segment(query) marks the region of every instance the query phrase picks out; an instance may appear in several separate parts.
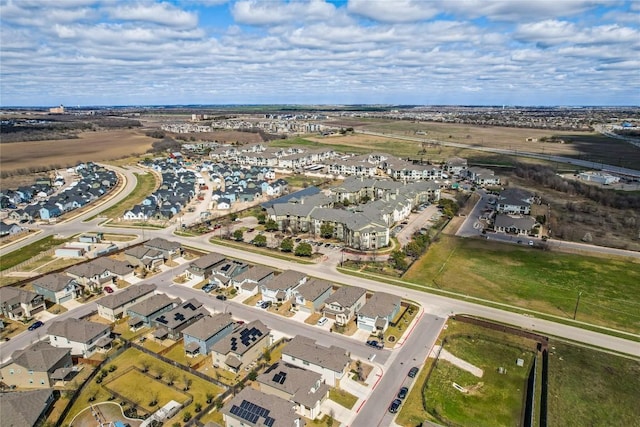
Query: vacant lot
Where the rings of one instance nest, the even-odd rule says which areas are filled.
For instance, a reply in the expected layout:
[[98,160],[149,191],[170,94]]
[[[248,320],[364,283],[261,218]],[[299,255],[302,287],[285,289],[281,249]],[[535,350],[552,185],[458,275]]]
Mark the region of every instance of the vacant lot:
[[136,153],[144,153],[150,148],[153,139],[136,130],[115,130],[111,131],[85,132],[79,134],[79,139],[22,142],[7,144],[2,144],[2,170],[6,172],[15,171],[19,169],[48,169],[65,167],[74,165],[79,162],[90,161],[99,162],[129,156]]
[[[161,381],[154,380],[143,374],[137,370],[132,370],[109,382],[105,387],[109,390],[116,392],[131,402],[135,402],[147,412],[152,412],[172,400],[182,403],[188,401],[188,396],[184,393],[180,392]],[[157,399],[157,404],[153,407],[148,405],[153,399]]]
[[175,134],[167,131],[167,135],[175,139],[184,141],[185,137],[189,142],[194,141],[216,141],[222,143],[228,143],[255,144],[262,143],[263,139],[259,133],[245,132],[230,130],[218,130],[220,131],[209,132],[189,133]]
[[137,180],[136,186],[126,199],[124,199],[118,203],[90,218],[87,221],[91,220],[98,216],[112,218],[121,218],[125,212],[140,203],[154,191],[160,185],[160,179],[154,172],[148,172],[146,173],[134,173]]
[[548,425],[556,427],[609,426],[637,426],[640,419],[640,407],[638,403],[638,391],[640,387],[640,362],[590,349],[574,346],[552,340],[550,349],[549,366],[548,410]]
[[[354,120],[354,127],[382,133],[395,133],[399,135],[408,136],[487,147],[525,151],[543,154],[567,156],[626,167],[631,167],[640,164],[640,150],[628,143],[591,132],[574,132],[534,129],[503,127],[480,126],[459,124],[428,122],[420,122],[374,119],[367,120],[359,118]],[[555,137],[565,143],[540,142],[542,138]],[[416,132],[425,132],[425,135],[417,135]],[[537,141],[527,141],[527,138],[537,139]]]
[[441,240],[431,246],[426,255],[414,263],[402,278],[420,284],[431,284],[438,288],[509,304],[567,318],[572,318],[578,295],[582,291],[577,320],[636,333],[640,332],[640,281],[640,262],[630,259],[611,259],[544,251],[482,240],[472,240],[443,236]]
[[65,243],[72,239],[57,239],[53,236],[49,236],[3,256],[0,265],[0,272],[21,263],[41,253]]

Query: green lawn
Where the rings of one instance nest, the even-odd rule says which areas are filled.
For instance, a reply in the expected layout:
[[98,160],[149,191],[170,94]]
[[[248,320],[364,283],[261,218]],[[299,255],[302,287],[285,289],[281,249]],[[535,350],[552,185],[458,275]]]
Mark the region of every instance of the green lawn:
[[549,362],[548,415],[548,425],[560,427],[605,426],[638,426],[640,418],[640,408],[638,398],[640,387],[640,362],[598,351],[551,340]]
[[[151,379],[150,377],[136,370],[132,370],[118,377],[106,384],[105,387],[123,396],[128,400],[136,403],[146,411],[150,413],[172,400],[182,403],[188,400],[188,395],[169,386],[164,382]],[[152,407],[148,404],[157,396],[157,405]]]
[[416,262],[402,278],[407,281],[498,302],[512,305],[566,318],[572,318],[577,301],[578,293],[582,292],[576,320],[636,333],[640,332],[640,277],[640,262],[631,259],[605,258],[545,251],[485,241],[442,236],[440,242],[432,245],[426,255]]
[[2,271],[19,264],[41,253],[71,240],[70,238],[66,239],[58,239],[53,236],[48,236],[24,247],[18,250],[14,251],[2,256],[2,259],[0,263],[0,271]]
[[329,392],[329,398],[335,402],[348,409],[352,409],[357,401],[357,397],[343,390],[335,388],[331,388]]
[[157,185],[156,175],[150,172],[143,174],[135,173],[137,181],[136,186],[129,196],[118,203],[86,220],[89,221],[97,217],[117,218],[122,216],[126,210],[127,210],[138,204],[154,191]]

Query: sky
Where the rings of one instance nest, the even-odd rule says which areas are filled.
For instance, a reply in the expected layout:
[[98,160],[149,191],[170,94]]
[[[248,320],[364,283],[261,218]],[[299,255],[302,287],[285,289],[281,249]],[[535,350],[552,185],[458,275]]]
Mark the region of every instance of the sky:
[[640,0],[336,0],[177,0],[173,1],[131,0],[0,0],[0,106],[53,106],[229,104],[360,104],[464,105],[640,105]]

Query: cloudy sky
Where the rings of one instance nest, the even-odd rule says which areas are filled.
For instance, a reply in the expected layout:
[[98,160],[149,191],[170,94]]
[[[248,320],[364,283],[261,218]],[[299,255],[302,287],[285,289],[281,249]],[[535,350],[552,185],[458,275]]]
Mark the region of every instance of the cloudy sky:
[[564,105],[640,105],[640,0],[335,0],[187,0],[181,1],[125,0],[0,0],[0,106],[68,105],[251,104],[347,104],[364,103],[393,104]]

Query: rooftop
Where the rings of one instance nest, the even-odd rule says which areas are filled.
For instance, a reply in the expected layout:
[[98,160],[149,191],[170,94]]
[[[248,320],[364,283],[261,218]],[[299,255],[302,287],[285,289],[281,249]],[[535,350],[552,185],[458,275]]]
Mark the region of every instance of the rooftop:
[[97,304],[107,308],[114,309],[122,306],[141,296],[151,293],[157,288],[155,284],[141,284],[130,286],[121,291],[106,296],[98,300]]
[[71,341],[83,343],[98,336],[103,334],[110,329],[110,326],[102,324],[74,318],[70,318],[60,321],[55,321],[51,323],[47,331],[48,335],[64,337]]
[[350,359],[345,349],[340,347],[334,346],[326,347],[319,345],[312,339],[298,335],[285,345],[282,351],[282,355],[286,354],[301,360],[306,361],[315,365],[330,369],[335,372],[341,372],[350,363]]
[[234,323],[230,314],[226,313],[219,313],[212,316],[206,316],[192,324],[183,330],[183,334],[205,341],[229,325]]

